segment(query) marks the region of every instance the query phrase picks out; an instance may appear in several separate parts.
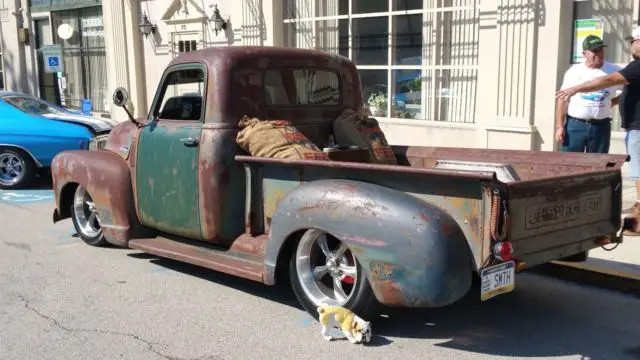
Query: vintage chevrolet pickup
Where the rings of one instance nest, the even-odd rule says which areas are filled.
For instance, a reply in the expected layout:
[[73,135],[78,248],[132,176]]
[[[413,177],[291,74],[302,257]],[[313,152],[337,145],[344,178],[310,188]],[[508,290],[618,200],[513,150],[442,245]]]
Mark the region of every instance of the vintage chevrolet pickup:
[[[112,131],[103,149],[65,151],[53,159],[52,172],[56,203],[53,222],[70,217],[81,239],[93,246],[112,244],[213,269],[270,285],[288,281],[303,307],[316,317],[316,305],[325,303],[343,306],[365,315],[382,305],[402,307],[441,307],[457,301],[470,290],[474,277],[479,280],[482,300],[513,290],[518,271],[559,259],[578,261],[591,249],[621,241],[621,167],[628,156],[616,155],[408,146],[391,146],[398,165],[374,163],[356,155],[353,149],[328,152],[329,160],[298,160],[252,156],[237,144],[238,120],[245,115],[265,119],[286,119],[321,149],[332,133],[332,122],[346,109],[359,109],[364,105],[358,71],[349,59],[319,51],[272,47],[227,47],[188,52],[173,60],[164,72],[147,117],[118,124]],[[114,94],[114,103],[127,110],[128,91],[119,87]]]

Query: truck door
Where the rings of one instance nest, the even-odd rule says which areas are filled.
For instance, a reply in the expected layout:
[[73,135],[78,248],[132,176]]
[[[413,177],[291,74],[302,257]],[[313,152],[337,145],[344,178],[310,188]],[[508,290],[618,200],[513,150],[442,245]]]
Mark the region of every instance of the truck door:
[[154,100],[148,120],[139,137],[136,166],[136,194],[139,217],[142,224],[169,233],[196,239],[202,239],[199,214],[198,175],[200,140],[205,111],[206,67],[197,64],[187,66],[183,65],[172,68],[164,74]]

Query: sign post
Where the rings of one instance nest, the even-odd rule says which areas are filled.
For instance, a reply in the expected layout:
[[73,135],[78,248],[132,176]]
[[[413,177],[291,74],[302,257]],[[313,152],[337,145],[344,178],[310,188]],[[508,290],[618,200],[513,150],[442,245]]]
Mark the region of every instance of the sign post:
[[64,67],[62,59],[62,49],[60,45],[45,45],[40,48],[40,50],[43,56],[43,60],[46,73],[55,73],[64,71]]

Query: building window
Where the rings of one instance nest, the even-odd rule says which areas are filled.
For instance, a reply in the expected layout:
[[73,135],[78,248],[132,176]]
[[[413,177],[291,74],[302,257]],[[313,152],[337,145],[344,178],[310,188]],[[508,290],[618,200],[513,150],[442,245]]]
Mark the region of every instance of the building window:
[[478,67],[478,38],[479,0],[285,0],[284,17],[284,33],[287,46],[318,49],[350,58],[358,66],[363,92],[363,100],[375,115],[397,119],[413,119],[458,122],[474,122],[474,115]]
[[[106,54],[102,11],[102,7],[93,7],[51,12],[52,26],[54,33],[54,43],[62,45],[64,72],[58,74],[62,106],[78,109],[82,108],[82,99],[90,99],[92,103],[92,111],[101,112],[106,112],[109,100],[111,95],[108,88]],[[62,24],[69,24],[73,30],[73,35],[67,40],[62,39],[56,34],[56,30]]]
[[197,49],[197,43],[195,40],[187,41],[182,40],[178,41],[178,52],[181,53],[189,52],[198,50]]
[[[603,40],[608,45],[605,49],[605,60],[622,67],[626,66],[631,60],[628,43],[623,38],[630,34],[640,18],[634,5],[635,0],[574,0],[573,7],[573,16],[572,33],[573,39],[572,60],[573,64],[579,62],[582,50],[582,45],[580,35],[576,33],[576,20],[582,20],[597,19],[601,21],[602,25]],[[619,111],[616,106],[612,112],[612,130],[617,131],[622,131]]]

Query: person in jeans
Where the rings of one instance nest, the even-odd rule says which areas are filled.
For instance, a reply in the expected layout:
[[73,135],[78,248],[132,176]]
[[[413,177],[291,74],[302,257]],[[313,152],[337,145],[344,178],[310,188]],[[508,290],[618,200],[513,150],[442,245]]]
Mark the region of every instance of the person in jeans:
[[[562,98],[557,100],[556,109],[556,141],[561,142],[561,151],[597,153],[608,153],[610,145],[611,131],[611,117],[612,107],[618,104],[618,95],[622,90],[622,86],[618,85],[590,92],[579,93],[570,97],[568,102]],[[606,76],[619,71],[620,67],[604,60],[604,50],[606,46],[599,37],[590,34],[582,43],[584,61],[574,65],[566,71],[561,89],[566,89],[584,82]]]
[[629,164],[631,176],[636,186],[636,203],[626,212],[631,213],[631,221],[625,221],[625,234],[640,236],[640,27],[636,27],[630,36],[625,38],[629,43],[630,52],[633,60],[622,69],[609,75],[586,82],[556,92],[556,98],[565,101],[578,93],[592,92],[618,85],[625,85],[620,97],[619,108],[622,123],[622,127],[626,130],[625,144],[630,160]]

